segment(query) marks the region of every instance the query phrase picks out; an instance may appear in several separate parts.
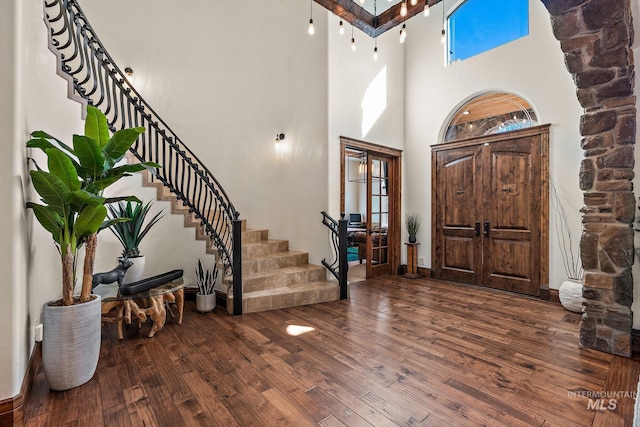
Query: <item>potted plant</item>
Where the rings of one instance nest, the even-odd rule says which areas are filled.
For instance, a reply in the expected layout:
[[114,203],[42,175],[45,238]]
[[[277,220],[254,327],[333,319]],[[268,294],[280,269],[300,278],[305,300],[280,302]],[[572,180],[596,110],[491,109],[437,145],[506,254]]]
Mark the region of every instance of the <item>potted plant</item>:
[[109,228],[118,239],[123,247],[122,258],[126,258],[134,263],[127,271],[123,280],[123,284],[131,283],[140,280],[144,272],[145,256],[140,254],[139,245],[152,227],[164,216],[161,211],[157,213],[145,224],[146,217],[152,205],[152,201],[145,204],[130,201],[124,202],[120,201],[117,205],[110,205],[107,207],[109,212],[108,215],[111,220],[122,219],[127,220],[119,222],[114,222]]
[[[25,206],[33,210],[35,217],[51,235],[61,257],[62,267],[62,299],[44,304],[43,311],[44,334],[42,347],[44,372],[52,390],[64,390],[78,386],[90,380],[95,372],[100,349],[101,325],[99,296],[91,295],[92,278],[98,231],[110,225],[105,204],[121,200],[138,200],[134,197],[123,197],[110,199],[102,197],[103,191],[121,178],[149,167],[160,167],[152,162],[115,166],[145,129],[141,127],[121,130],[110,136],[106,117],[96,107],[88,106],[85,124],[85,135],[74,135],[72,147],[42,131],[33,132],[26,147],[41,149],[47,157],[48,171],[42,170],[34,160],[35,170],[29,171],[35,191],[40,195],[42,204],[29,202]],[[79,296],[74,296],[78,251],[84,245],[85,252],[81,291]]]
[[559,286],[558,295],[561,305],[566,309],[573,312],[580,313],[583,311],[583,286],[582,282],[583,272],[582,265],[578,248],[574,248],[574,240],[569,225],[566,212],[562,204],[553,181],[550,184],[551,194],[550,201],[555,214],[557,235],[564,268],[568,278]]
[[205,313],[214,310],[216,305],[216,295],[214,289],[218,274],[218,269],[214,260],[212,269],[204,269],[201,260],[198,260],[198,267],[196,270],[196,281],[198,288],[198,292],[196,295],[196,309],[200,312]]
[[409,243],[416,243],[416,236],[421,226],[421,222],[419,216],[415,213],[410,213],[405,216],[405,222],[406,226],[409,236]]

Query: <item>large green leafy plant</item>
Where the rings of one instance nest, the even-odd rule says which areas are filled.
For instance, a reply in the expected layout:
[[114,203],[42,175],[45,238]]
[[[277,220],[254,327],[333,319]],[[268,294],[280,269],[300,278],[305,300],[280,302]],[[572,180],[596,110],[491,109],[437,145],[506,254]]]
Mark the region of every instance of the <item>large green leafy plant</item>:
[[106,198],[102,196],[104,190],[123,177],[150,168],[161,167],[153,162],[146,162],[116,166],[145,128],[141,127],[120,130],[111,135],[105,115],[94,106],[87,106],[87,117],[85,123],[85,135],[73,135],[72,147],[42,131],[33,132],[26,147],[41,149],[47,156],[48,171],[43,170],[35,163],[36,169],[30,171],[32,183],[43,204],[28,202],[25,207],[32,209],[38,221],[51,234],[61,256],[62,264],[62,305],[70,305],[74,303],[73,291],[76,280],[77,250],[86,244],[80,303],[90,300],[93,269],[98,231],[122,219],[106,221],[107,211],[105,204],[123,200],[139,201],[134,197]]

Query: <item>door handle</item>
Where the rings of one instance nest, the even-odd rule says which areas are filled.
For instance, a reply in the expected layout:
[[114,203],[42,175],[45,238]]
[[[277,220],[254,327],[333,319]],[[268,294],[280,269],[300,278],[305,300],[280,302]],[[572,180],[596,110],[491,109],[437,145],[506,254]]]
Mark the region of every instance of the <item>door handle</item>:
[[484,225],[484,231],[483,233],[484,237],[489,237],[490,228],[490,224],[489,222],[485,222]]
[[476,237],[480,236],[481,227],[481,223],[480,222],[476,222],[475,225],[475,235]]

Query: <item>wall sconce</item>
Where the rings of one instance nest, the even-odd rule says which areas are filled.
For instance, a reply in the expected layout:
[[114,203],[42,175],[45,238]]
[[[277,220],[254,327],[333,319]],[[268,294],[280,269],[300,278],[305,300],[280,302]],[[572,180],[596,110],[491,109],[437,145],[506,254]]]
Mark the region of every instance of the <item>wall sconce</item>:
[[125,74],[129,77],[132,77],[133,75],[133,71],[131,67],[127,66],[124,70]]
[[275,141],[277,144],[285,139],[285,134],[283,133],[278,133],[280,134],[276,134]]

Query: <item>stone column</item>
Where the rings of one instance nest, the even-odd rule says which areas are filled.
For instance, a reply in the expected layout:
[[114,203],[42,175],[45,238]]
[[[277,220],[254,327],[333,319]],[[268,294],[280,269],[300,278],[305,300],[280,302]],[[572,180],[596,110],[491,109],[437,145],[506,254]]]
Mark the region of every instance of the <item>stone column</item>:
[[580,253],[585,271],[583,296],[586,300],[580,332],[580,345],[624,356],[631,356],[632,303],[633,287],[631,268],[634,259],[633,236],[633,224],[636,205],[631,181],[634,176],[634,151],[636,122],[633,55],[631,48],[633,33],[630,0],[542,0],[550,13],[555,37],[560,41],[568,71],[573,75],[577,88],[577,98],[585,110],[580,126],[584,156],[580,170],[580,187],[584,191],[583,232],[580,244]]

